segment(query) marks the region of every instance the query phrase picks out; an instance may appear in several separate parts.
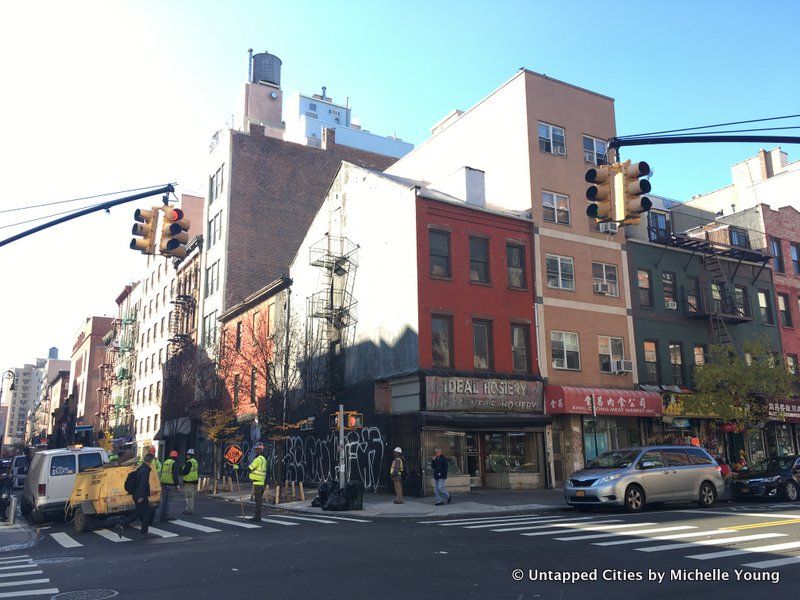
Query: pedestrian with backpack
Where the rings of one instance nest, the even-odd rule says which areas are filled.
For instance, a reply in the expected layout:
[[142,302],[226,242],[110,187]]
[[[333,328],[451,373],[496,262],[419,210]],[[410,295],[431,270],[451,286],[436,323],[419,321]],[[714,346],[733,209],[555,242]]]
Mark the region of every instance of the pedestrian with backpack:
[[399,446],[394,449],[394,457],[390,469],[390,477],[393,482],[396,497],[393,504],[400,504],[404,503],[403,494],[402,483],[405,472],[404,463],[402,456],[402,450]]
[[135,508],[135,512],[122,520],[114,529],[122,539],[125,527],[134,521],[138,518],[141,523],[141,537],[149,537],[148,529],[151,518],[151,509],[149,504],[151,465],[154,458],[153,454],[147,453],[144,458],[144,462],[134,471],[127,476],[125,483],[125,488],[133,497]]

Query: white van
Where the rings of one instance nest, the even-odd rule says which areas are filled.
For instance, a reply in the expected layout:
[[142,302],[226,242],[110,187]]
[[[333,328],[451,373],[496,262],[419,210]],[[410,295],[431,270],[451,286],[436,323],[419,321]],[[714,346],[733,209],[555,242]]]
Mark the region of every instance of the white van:
[[22,514],[26,516],[31,515],[35,523],[41,523],[49,516],[64,513],[66,504],[73,490],[76,473],[101,466],[109,461],[107,453],[103,448],[72,446],[66,448],[40,451],[33,455],[24,485],[21,503]]
[[26,478],[28,463],[28,458],[24,455],[17,455],[12,459],[11,468],[11,475],[13,488],[22,488]]

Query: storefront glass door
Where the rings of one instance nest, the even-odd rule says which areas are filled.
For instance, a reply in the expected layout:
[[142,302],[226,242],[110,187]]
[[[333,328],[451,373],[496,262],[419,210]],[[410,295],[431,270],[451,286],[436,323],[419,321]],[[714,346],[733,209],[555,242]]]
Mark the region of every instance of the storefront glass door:
[[466,470],[470,477],[470,487],[483,487],[482,477],[480,442],[481,438],[480,434],[473,432],[467,432],[465,437],[466,449]]

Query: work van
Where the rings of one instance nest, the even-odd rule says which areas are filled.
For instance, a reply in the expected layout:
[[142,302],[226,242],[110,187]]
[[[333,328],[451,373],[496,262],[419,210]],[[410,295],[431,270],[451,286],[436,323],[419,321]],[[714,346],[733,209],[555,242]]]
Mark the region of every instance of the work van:
[[73,446],[65,448],[40,451],[33,455],[24,485],[21,503],[21,509],[24,516],[32,515],[34,522],[40,523],[50,517],[64,513],[66,504],[73,490],[76,474],[92,468],[99,467],[108,462],[107,452],[103,448]]
[[12,484],[14,488],[19,488],[23,487],[27,472],[28,462],[28,458],[24,455],[17,455],[12,459],[11,466],[11,470]]

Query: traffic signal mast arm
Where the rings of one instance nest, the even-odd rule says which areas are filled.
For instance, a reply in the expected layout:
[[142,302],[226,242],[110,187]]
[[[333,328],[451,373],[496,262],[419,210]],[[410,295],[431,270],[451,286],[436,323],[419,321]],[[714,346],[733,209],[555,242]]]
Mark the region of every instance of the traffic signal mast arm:
[[787,143],[796,144],[800,143],[800,137],[794,136],[771,136],[749,135],[686,135],[684,136],[646,136],[626,138],[611,138],[608,142],[608,149],[618,149],[622,147],[629,146],[694,143],[735,143],[748,142]]

